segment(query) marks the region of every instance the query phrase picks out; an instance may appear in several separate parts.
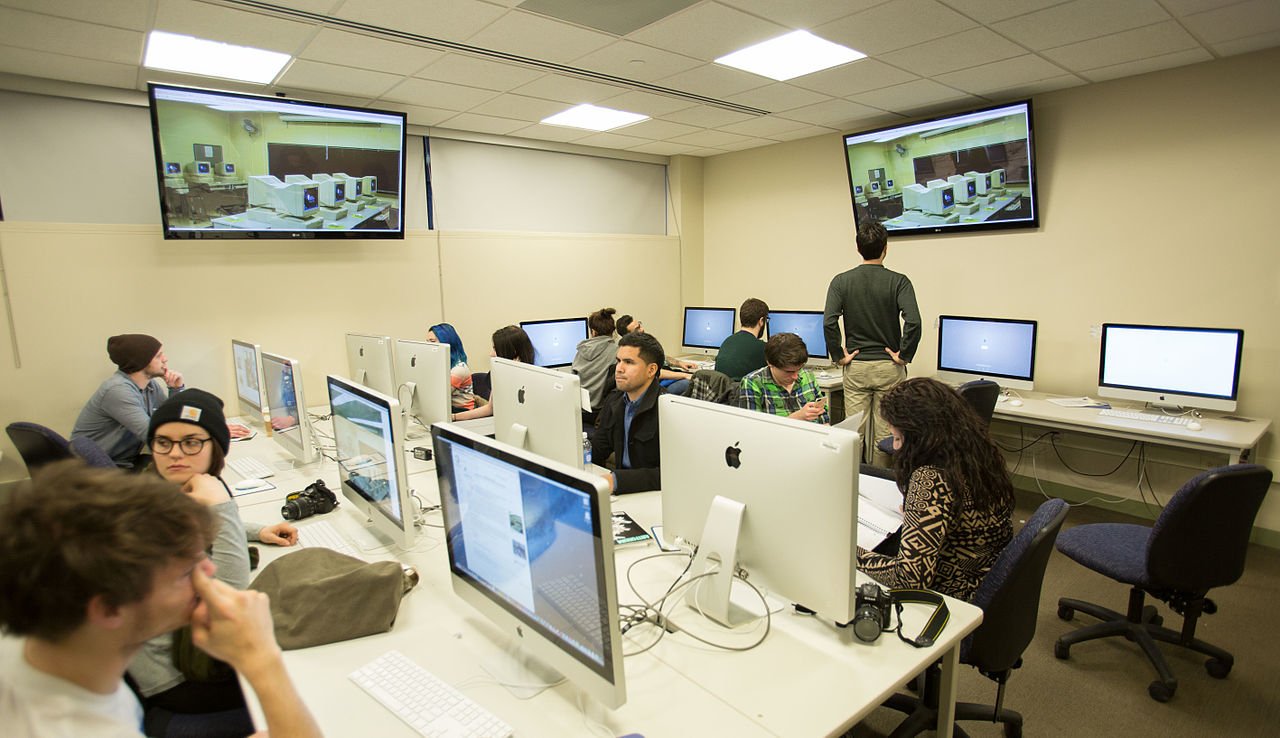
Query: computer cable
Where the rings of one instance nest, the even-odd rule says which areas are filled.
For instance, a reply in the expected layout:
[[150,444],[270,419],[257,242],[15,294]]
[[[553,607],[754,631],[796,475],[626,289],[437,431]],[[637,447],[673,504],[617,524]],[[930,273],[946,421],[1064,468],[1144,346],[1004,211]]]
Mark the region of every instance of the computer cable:
[[1110,471],[1101,473],[1091,473],[1075,469],[1066,461],[1056,443],[1057,433],[1054,433],[1050,439],[1050,443],[1058,459],[1067,470],[1080,476],[1095,477],[1103,477],[1110,476],[1116,473],[1129,459],[1138,445],[1138,441],[1134,440],[1124,458]]
[[[662,611],[669,601],[679,602],[679,598],[674,596],[704,579],[718,574],[716,568],[688,579],[684,579],[692,563],[692,556],[690,564],[673,583],[662,597],[655,603],[650,603],[637,593],[644,605],[654,612],[650,622],[659,627],[658,637],[651,643],[634,653],[624,655],[637,655],[654,647],[660,642],[667,632],[680,631],[692,639],[712,647],[730,651],[745,651],[753,649],[763,643],[771,631],[771,614],[767,599],[763,592],[740,574],[746,574],[741,568],[734,577],[751,588],[761,600],[765,610],[763,631],[757,640],[744,646],[724,644],[700,637],[672,621],[668,612]],[[647,559],[679,554],[657,554],[634,562],[628,569],[628,584],[632,586],[632,592],[636,591],[631,582],[631,568]],[[761,617],[751,623],[758,629]],[[699,610],[703,618],[708,617]]]

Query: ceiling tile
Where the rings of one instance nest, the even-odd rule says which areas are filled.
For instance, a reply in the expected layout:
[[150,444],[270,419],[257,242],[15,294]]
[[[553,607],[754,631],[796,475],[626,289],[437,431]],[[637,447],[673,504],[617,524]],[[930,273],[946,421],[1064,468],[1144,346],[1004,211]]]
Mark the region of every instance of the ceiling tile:
[[687,152],[687,155],[703,158],[707,158],[724,154],[729,152],[724,150],[712,148],[698,148]]
[[535,13],[618,36],[623,36],[694,4],[701,0],[646,0],[639,2],[632,0],[525,0],[519,4],[520,10]]
[[748,114],[707,105],[696,105],[696,106],[673,112],[662,116],[664,120],[670,120],[694,126],[706,128],[715,128],[737,122],[748,120],[754,117]]
[[749,140],[751,137],[720,131],[703,130],[675,137],[670,139],[671,142],[703,147],[719,147]]
[[754,138],[747,138],[736,143],[722,144],[717,147],[728,151],[737,151],[756,148],[760,148],[776,144],[778,142],[770,139]]
[[529,138],[539,140],[561,142],[575,142],[593,133],[590,131],[560,126],[538,124],[519,129],[511,134],[518,137]]
[[354,95],[366,98],[378,98],[401,80],[403,76],[386,73],[305,60],[295,60],[286,70],[279,80],[278,85],[287,89],[291,87],[312,90],[319,90]]
[[691,57],[709,61],[745,47],[783,34],[790,29],[781,25],[765,21],[743,12],[714,2],[705,2],[653,24],[630,35],[631,40]]
[[1273,31],[1237,39],[1211,44],[1213,51],[1224,56],[1230,56],[1280,46],[1280,31]]
[[838,97],[846,97],[858,93],[902,83],[917,79],[917,75],[888,65],[873,59],[863,59],[839,67],[790,80],[793,85],[821,92]]
[[686,153],[697,148],[686,145],[675,144],[668,142],[651,142],[631,147],[627,150],[643,153],[647,153],[663,156],[673,156]]
[[773,82],[767,78],[739,70],[714,64],[706,64],[700,67],[659,80],[655,84],[664,87],[716,99],[764,86]]
[[831,96],[815,92],[784,83],[774,83],[724,98],[729,101],[773,112],[777,112],[822,102],[831,98]]
[[767,138],[775,138],[777,134],[810,127],[809,124],[791,120],[781,116],[760,116],[741,122],[719,127],[722,130],[747,136]]
[[883,3],[888,0],[789,0],[782,2],[775,0],[718,0],[723,4],[731,6],[786,27],[797,29],[810,29],[839,18],[862,11]]
[[1043,51],[1042,55],[1069,70],[1078,71],[1119,64],[1197,47],[1199,43],[1176,21],[1169,21]]
[[191,0],[159,0],[155,23],[156,29],[239,45],[294,54],[317,32],[318,26]]
[[1280,3],[1275,0],[1251,0],[1228,7],[1188,16],[1182,20],[1187,28],[1205,42],[1214,43],[1252,36],[1265,32],[1280,30]]
[[1025,54],[1026,49],[1005,39],[986,28],[975,28],[884,55],[879,58],[886,63],[925,77],[937,74],[966,68]]
[[557,74],[547,74],[514,90],[523,95],[570,103],[593,103],[612,97],[626,89],[621,87]]
[[461,111],[468,110],[495,97],[496,92],[429,80],[410,78],[401,82],[382,96],[386,99],[416,105]]
[[1095,82],[1120,78],[1207,61],[1214,57],[1202,47],[1160,56],[1082,72],[1081,75],[1090,81]]
[[0,5],[23,10],[119,28],[144,32],[150,30],[149,19],[151,0],[114,0],[110,3],[99,0],[0,0]]
[[686,99],[653,93],[637,91],[628,91],[619,95],[602,99],[600,103],[612,108],[645,114],[654,117],[664,117],[673,112],[691,108],[698,104]]
[[703,129],[675,122],[656,119],[650,119],[627,126],[626,134],[653,140],[665,140],[695,133]]
[[934,0],[892,0],[892,1],[819,27],[812,32],[822,37],[843,44],[866,54],[876,56],[971,28],[978,24]]
[[458,115],[457,111],[446,110],[435,108],[383,101],[379,101],[372,107],[406,113],[408,117],[408,123],[412,125],[435,126],[447,119]]
[[835,99],[830,101],[788,111],[785,117],[807,123],[838,128],[844,127],[846,122],[876,116],[883,115],[884,111],[873,108],[847,100]]
[[443,56],[442,52],[410,44],[386,40],[323,27],[299,55],[299,58],[347,66],[354,66],[401,75],[411,74]]
[[528,122],[471,113],[461,113],[443,122],[441,127],[454,128],[461,130],[499,135],[507,135],[517,130],[528,126]]
[[414,76],[457,84],[501,91],[507,91],[537,79],[546,73],[523,65],[489,60],[458,53],[448,53],[418,72]]
[[1009,0],[941,0],[944,4],[961,13],[981,23],[986,24],[1039,10],[1048,7],[1061,4],[1064,0],[1017,0],[1013,3]]
[[540,121],[569,107],[568,103],[512,94],[505,94],[473,107],[470,112],[532,122]]
[[[633,146],[641,145],[647,142],[646,139],[630,136],[623,133],[603,132],[591,133],[585,137],[574,141],[576,144],[606,148],[626,149]],[[627,128],[620,128],[619,131],[625,131]]]
[[1167,20],[1171,17],[1155,0],[1126,0],[1120,3],[1113,0],[1074,0],[1063,4],[993,24],[992,29],[1032,50],[1043,50]]
[[636,81],[649,82],[700,66],[703,61],[626,40],[618,40],[603,48],[588,54],[574,61],[573,66],[584,69]]
[[1174,17],[1182,17],[1193,14],[1213,10],[1240,3],[1242,0],[1162,0],[1162,4]]
[[476,0],[376,0],[376,1],[345,1],[336,13],[338,17],[380,27],[395,29],[426,37],[454,41],[464,41],[509,11],[489,3]]
[[1026,84],[1063,75],[1067,71],[1050,62],[1034,55],[1026,55],[966,70],[940,75],[934,78],[941,83],[977,95],[986,95],[997,96],[1003,88]]
[[970,96],[953,88],[928,79],[922,79],[853,96],[850,99],[861,104],[878,109],[899,113],[908,113],[924,107],[969,99]]
[[142,32],[99,26],[93,24],[0,7],[0,44],[89,59],[136,65],[141,61],[145,36]]
[[1001,98],[1010,100],[1029,97],[1057,90],[1084,85],[1089,82],[1082,77],[1074,74],[1066,74],[1023,85],[1014,86],[1001,91]]
[[516,10],[507,13],[468,39],[469,44],[530,58],[565,64],[607,45],[615,38],[606,34],[577,27],[532,14]]
[[817,126],[806,126],[806,127],[769,136],[770,140],[785,141],[798,140],[828,134],[836,134],[841,131],[832,128]]
[[0,46],[0,67],[4,72],[35,77],[129,89],[136,87],[137,65],[98,61],[87,63],[85,59],[35,50],[4,46]]

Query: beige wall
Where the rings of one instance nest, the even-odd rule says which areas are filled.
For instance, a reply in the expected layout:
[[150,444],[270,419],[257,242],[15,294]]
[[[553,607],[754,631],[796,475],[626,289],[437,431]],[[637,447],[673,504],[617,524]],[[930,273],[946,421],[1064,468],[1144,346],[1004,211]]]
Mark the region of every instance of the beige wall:
[[[936,355],[934,320],[939,313],[1030,318],[1040,321],[1036,389],[1064,394],[1096,393],[1098,343],[1090,327],[1108,321],[1244,328],[1245,342],[1239,413],[1280,420],[1280,389],[1275,368],[1280,357],[1280,260],[1274,223],[1276,191],[1267,184],[1280,167],[1280,97],[1273,73],[1280,68],[1280,49],[1042,95],[1033,99],[1042,226],[1034,231],[893,239],[887,265],[912,277],[927,326],[912,374],[932,374]],[[831,276],[858,263],[852,241],[853,221],[840,136],[832,135],[711,158],[704,164],[706,299],[711,304],[734,304],[751,294],[779,307],[821,309]],[[1133,498],[1137,480],[1136,464],[1130,460],[1115,476],[1097,480],[1068,474],[1043,445],[1023,459],[1020,475],[1034,464],[1041,479]],[[1078,468],[1107,471],[1124,455],[1130,445],[1069,436],[1060,440],[1061,452]],[[1196,466],[1216,462],[1199,454],[1151,448],[1149,469],[1162,499]],[[1272,494],[1258,522],[1280,531],[1280,497]],[[1260,462],[1276,467],[1270,433],[1259,450]],[[1244,181],[1227,172],[1249,171]]]

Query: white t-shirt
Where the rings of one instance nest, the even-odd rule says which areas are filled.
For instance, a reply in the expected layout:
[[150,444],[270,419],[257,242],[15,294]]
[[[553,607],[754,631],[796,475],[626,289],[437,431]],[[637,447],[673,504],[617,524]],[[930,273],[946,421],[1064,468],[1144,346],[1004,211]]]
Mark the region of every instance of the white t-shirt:
[[109,695],[97,694],[72,683],[37,670],[28,664],[23,654],[24,639],[0,636],[0,723],[7,738],[141,738],[142,709],[133,693],[122,680],[116,691]]

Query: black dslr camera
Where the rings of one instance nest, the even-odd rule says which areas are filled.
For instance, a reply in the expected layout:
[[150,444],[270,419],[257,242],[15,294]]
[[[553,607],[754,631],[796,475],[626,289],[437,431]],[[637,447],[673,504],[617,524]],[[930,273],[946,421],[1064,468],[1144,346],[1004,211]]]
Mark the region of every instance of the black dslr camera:
[[302,491],[289,494],[284,505],[281,510],[282,517],[286,520],[300,520],[316,514],[322,514],[330,512],[336,508],[339,504],[336,496],[325,484],[322,480],[316,480],[313,484],[309,485]]
[[855,635],[864,642],[873,642],[880,636],[881,632],[890,628],[891,624],[892,595],[873,583],[867,583],[858,587],[855,594],[855,614],[853,625]]

